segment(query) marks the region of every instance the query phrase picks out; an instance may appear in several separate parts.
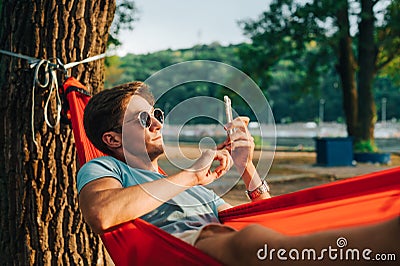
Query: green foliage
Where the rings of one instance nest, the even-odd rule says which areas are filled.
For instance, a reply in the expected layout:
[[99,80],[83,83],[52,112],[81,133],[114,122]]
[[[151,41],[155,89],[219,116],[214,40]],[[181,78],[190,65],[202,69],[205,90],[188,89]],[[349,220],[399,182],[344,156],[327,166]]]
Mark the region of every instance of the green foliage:
[[120,58],[120,63],[119,68],[123,69],[124,73],[119,80],[110,84],[110,86],[134,80],[145,80],[158,71],[173,64],[193,60],[212,60],[226,63],[240,69],[241,67],[241,62],[237,55],[237,51],[241,45],[232,45],[227,47],[223,47],[217,43],[214,43],[209,45],[199,45],[195,46],[190,49],[170,50],[161,51],[142,55],[128,54],[125,56]]
[[263,140],[261,136],[257,135],[258,136],[253,136],[254,139],[255,149],[262,149],[263,147]]
[[371,140],[368,140],[364,141],[359,141],[355,143],[354,144],[354,148],[353,146],[354,152],[377,152],[378,150],[377,146]]
[[[240,69],[240,60],[237,55],[238,45],[232,45],[227,47],[223,47],[217,43],[213,43],[209,45],[197,45],[190,49],[174,50],[169,50],[141,55],[129,54],[123,57],[119,58],[118,66],[111,64],[106,68],[106,80],[107,88],[119,84],[136,80],[144,81],[156,72],[164,68],[177,63],[193,60],[211,60],[225,63]],[[184,100],[197,96],[208,96],[222,99],[225,90],[219,85],[201,82],[191,82],[174,88],[170,90],[159,99],[156,104],[167,112]],[[244,115],[252,116],[252,114],[241,102],[236,96],[232,101],[236,104],[238,110]],[[208,118],[199,118],[194,121],[190,121],[189,124],[196,123],[209,122]],[[211,74],[223,77],[224,73],[215,72]],[[215,109],[214,113],[218,113],[220,111]],[[117,72],[118,68],[122,72]],[[175,122],[170,120],[171,123]]]
[[[220,61],[236,67],[248,73],[260,87],[271,104],[276,122],[318,121],[319,99],[325,99],[324,111],[324,121],[337,121],[343,124],[342,89],[336,70],[339,28],[337,24],[338,11],[348,4],[346,0],[304,1],[286,0],[274,0],[268,9],[256,20],[246,20],[239,23],[245,35],[251,38],[252,42],[224,47],[216,43],[208,45],[197,45],[189,49],[169,50],[143,55],[129,54],[121,58],[115,57],[107,59],[106,80],[106,87],[134,80],[145,80],[157,71],[173,64],[190,60],[203,59]],[[380,17],[377,21],[376,35],[378,56],[377,75],[374,82],[374,92],[377,103],[379,119],[382,98],[387,98],[387,119],[400,118],[399,103],[400,76],[398,72],[400,65],[400,0],[381,1]],[[201,95],[217,97],[227,94],[231,96],[233,104],[240,114],[252,116],[242,99],[225,88],[210,84],[190,83],[172,90],[167,98],[160,101],[161,107],[168,109],[188,98]],[[113,25],[110,32],[110,42],[114,47],[119,44],[118,33],[124,29],[132,29],[138,11],[133,0],[119,0]],[[350,12],[354,18],[358,15],[358,3],[352,3]],[[354,50],[358,40],[354,38]]]
[[399,73],[400,65],[400,57],[398,57],[386,65],[380,72],[380,74],[382,77],[386,77],[390,79],[394,82],[395,85],[400,86],[400,77]]
[[[308,72],[300,65],[313,65],[318,58],[315,54],[310,52],[322,49],[316,44],[307,43],[305,52],[298,58],[281,60],[268,71],[272,79],[264,86],[260,86],[267,98],[271,106],[277,123],[284,123],[312,121],[317,121],[320,98],[325,99],[324,110],[324,121],[333,121],[344,123],[341,97],[342,93],[339,80],[335,72],[335,55],[326,51],[323,56],[326,63],[315,68],[318,74],[314,81],[305,82],[304,78]],[[162,51],[141,55],[129,54],[123,57],[110,57],[106,69],[106,87],[111,87],[115,85],[136,80],[144,81],[157,71],[176,63],[198,59],[216,60],[233,66],[242,69],[242,65],[238,51],[250,44],[231,45],[226,47],[214,43],[210,45],[198,45],[188,49]],[[239,114],[253,117],[252,113],[240,97],[229,90],[216,85],[192,82],[175,88],[166,94],[158,103],[160,107],[168,111],[182,101],[194,96],[207,96],[221,98],[226,94],[232,98],[232,104]],[[400,93],[400,86],[393,83],[393,79],[389,75],[380,74],[375,80],[375,97],[377,101],[378,114],[381,114],[381,101],[383,97],[387,98],[387,119],[400,118]],[[200,123],[206,121],[201,118],[189,123]],[[222,72],[215,75],[224,75]]]
[[376,37],[379,50],[378,59],[378,69],[381,69],[392,63],[394,64],[388,68],[389,73],[394,66],[399,66],[400,40],[400,0],[392,0],[386,9],[383,10],[384,18],[383,20],[377,28],[377,32]]
[[[361,17],[367,10],[362,11],[359,1],[339,0],[311,1],[281,0],[273,0],[269,8],[256,20],[241,21],[241,26],[246,36],[251,37],[252,43],[242,47],[239,54],[243,62],[243,68],[266,92],[273,99],[275,108],[277,101],[282,101],[274,95],[274,90],[281,92],[278,88],[297,89],[299,102],[305,99],[305,94],[313,94],[316,98],[321,97],[329,100],[326,105],[335,100],[330,96],[339,97],[324,91],[326,87],[335,91],[339,86],[334,85],[341,82],[343,89],[347,92],[352,90],[351,84],[356,84],[355,75],[346,77],[340,81],[336,69],[366,73],[370,70],[367,63],[351,68],[346,66],[358,63],[353,63],[351,50],[344,50],[344,40],[351,38],[355,55],[361,52],[355,50],[363,45],[357,46],[359,34],[350,34],[349,21],[362,21]],[[375,42],[377,59],[369,57],[369,62],[377,62],[373,69],[382,70],[376,80],[387,78],[398,82],[399,78],[398,70],[400,53],[400,0],[387,1],[383,0],[377,1],[370,0],[368,4],[375,5],[374,12],[376,21]],[[358,114],[374,112],[374,103],[360,103],[350,105],[359,107]],[[292,114],[284,114],[283,117],[293,118],[293,111],[290,107],[298,104],[292,101],[287,109]],[[363,92],[370,89],[370,84],[360,84],[358,90]],[[374,87],[376,97],[382,95],[380,88]],[[370,128],[375,124],[373,119],[365,125]],[[353,114],[354,108],[345,108],[349,115]],[[284,75],[275,75],[277,70],[283,70]],[[365,25],[360,22],[358,29],[365,29]],[[309,107],[316,108],[311,98]],[[290,74],[294,77],[290,79],[284,76]],[[360,121],[351,122],[353,124],[359,125]],[[338,118],[344,115],[336,113]],[[363,93],[358,98],[361,102]],[[339,59],[338,54],[344,55]],[[375,71],[370,74],[375,76]],[[332,77],[327,76],[328,72]],[[327,83],[328,78],[331,82]]]
[[107,87],[111,87],[115,85],[120,84],[119,83],[124,71],[120,66],[121,66],[121,59],[117,56],[110,56],[112,57],[107,57],[107,59],[105,62],[105,67],[106,65],[105,71],[105,75],[106,77],[104,86],[107,88]]
[[288,1],[275,1],[270,5],[270,9],[262,14],[258,20],[250,20],[239,22],[245,34],[252,39],[252,43],[241,47],[239,55],[243,63],[243,68],[259,85],[267,90],[276,78],[273,74],[275,69],[281,67],[282,62],[292,62],[286,69],[292,71],[297,81],[291,85],[299,89],[299,93],[312,93],[317,96],[319,92],[314,90],[321,85],[321,76],[334,66],[334,61],[332,61],[334,51],[330,49],[326,39],[320,37],[326,35],[328,30],[320,27],[321,20],[315,20],[314,14],[318,8],[309,4],[302,6],[294,1],[286,0]]
[[113,22],[110,29],[109,33],[108,46],[110,48],[115,48],[122,44],[121,43],[118,38],[121,30],[133,30],[133,22],[138,19],[136,16],[138,10],[133,0],[117,0],[116,6],[116,10],[114,16]]

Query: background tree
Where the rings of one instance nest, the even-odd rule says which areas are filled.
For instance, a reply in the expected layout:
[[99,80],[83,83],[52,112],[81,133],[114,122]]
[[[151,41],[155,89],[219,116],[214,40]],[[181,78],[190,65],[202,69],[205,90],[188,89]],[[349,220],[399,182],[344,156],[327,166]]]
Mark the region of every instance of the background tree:
[[[327,49],[324,55],[315,41],[309,43],[304,53],[299,53],[291,59],[287,58],[281,60],[268,70],[268,75],[272,77],[269,82],[265,84],[266,91],[273,109],[275,121],[279,123],[319,121],[322,117],[323,121],[345,123],[342,99],[342,90],[340,85],[340,78],[337,72],[337,55]],[[167,50],[144,54],[130,54],[120,57],[116,56],[108,58],[110,63],[106,68],[106,87],[134,80],[145,80],[153,74],[163,68],[180,62],[199,59],[214,60],[228,64],[242,70],[242,63],[238,53],[246,43],[224,46],[214,43],[209,45],[197,45],[189,49]],[[400,118],[400,111],[398,107],[400,103],[399,73],[396,68],[396,59],[386,67],[379,72],[374,82],[374,92],[377,105],[378,115],[381,115],[384,107],[387,120],[395,121]],[[191,97],[201,95],[213,97],[223,97],[227,92],[231,97],[236,110],[242,115],[250,116],[253,120],[252,114],[247,106],[237,97],[229,92],[211,84],[189,83],[175,88],[167,95],[158,100],[157,105],[167,112],[182,101]],[[304,79],[309,76],[309,68],[314,65],[314,72],[319,73],[312,79],[308,80]],[[319,113],[320,102],[325,99],[323,118]],[[190,123],[200,123],[208,122],[199,118]],[[387,98],[386,107],[382,106],[382,98]],[[326,64],[318,64],[322,59]],[[226,75],[223,73],[214,73],[218,75]],[[173,123],[173,118],[168,120]]]
[[138,20],[138,17],[135,15],[139,12],[133,0],[116,0],[116,9],[113,22],[110,27],[108,41],[108,48],[117,48],[123,43],[119,40],[119,36],[122,30],[133,30],[133,26],[134,22]]
[[[76,265],[105,264],[104,249],[99,238],[94,236],[84,222],[78,208],[76,184],[76,157],[72,132],[70,126],[61,124],[53,128],[47,126],[43,119],[45,98],[49,93],[48,89],[36,88],[34,102],[35,118],[31,120],[33,70],[29,68],[26,60],[0,55],[0,164],[0,260],[3,265]],[[108,34],[115,10],[115,0],[89,0],[85,1],[3,0],[0,6],[0,48],[6,50],[38,58],[58,58],[65,63],[74,62],[105,52]],[[104,69],[103,60],[75,67],[70,74],[87,86],[89,90],[96,92],[103,87]],[[52,96],[51,111],[55,112],[55,95]],[[31,122],[35,127],[34,135],[31,134]],[[38,145],[33,144],[36,138]]]
[[[323,66],[329,66],[329,54],[335,54],[337,58],[336,63],[336,69],[340,77],[343,94],[343,106],[345,114],[348,134],[355,137],[356,143],[368,143],[367,147],[374,151],[374,127],[376,120],[376,109],[373,94],[373,81],[377,72],[397,58],[400,50],[399,39],[399,0],[361,0],[357,1],[341,0],[313,1],[301,4],[292,0],[275,0],[270,6],[269,10],[263,13],[259,20],[247,21],[242,24],[245,33],[252,38],[252,43],[244,47],[240,52],[244,67],[251,76],[252,74],[262,87],[266,88],[271,78],[270,71],[279,61],[289,59],[299,63],[303,62],[299,55],[307,54],[315,60],[306,60],[312,64],[296,64],[295,68],[306,69],[306,75],[298,85],[304,90],[312,90],[319,86],[319,77],[325,70]],[[351,21],[357,21],[358,25],[352,24]]]

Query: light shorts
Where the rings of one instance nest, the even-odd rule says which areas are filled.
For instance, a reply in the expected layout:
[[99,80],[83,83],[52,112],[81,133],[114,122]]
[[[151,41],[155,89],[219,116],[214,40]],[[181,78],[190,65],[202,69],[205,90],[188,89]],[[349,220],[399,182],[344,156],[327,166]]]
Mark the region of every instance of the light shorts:
[[212,224],[208,224],[204,225],[197,230],[188,230],[181,233],[175,234],[172,235],[194,246],[198,240],[214,236],[218,234],[233,232],[237,230],[233,228],[222,224],[214,223],[210,223]]

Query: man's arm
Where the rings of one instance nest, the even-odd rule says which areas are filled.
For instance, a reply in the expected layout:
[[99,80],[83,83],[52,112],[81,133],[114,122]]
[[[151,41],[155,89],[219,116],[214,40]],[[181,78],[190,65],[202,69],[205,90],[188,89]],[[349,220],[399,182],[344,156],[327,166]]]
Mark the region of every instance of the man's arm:
[[[121,184],[117,179],[110,177],[101,178],[90,182],[82,188],[79,197],[80,208],[86,220],[95,233],[101,233],[111,227],[139,217],[155,209],[165,202],[187,189],[196,185],[203,185],[209,183],[223,175],[229,170],[231,158],[228,152],[214,151],[206,151],[202,155],[191,168],[191,170],[186,170],[174,175],[158,180],[134,186],[123,188]],[[210,172],[211,162],[217,159],[221,164],[212,172]]]
[[228,203],[225,203],[223,204],[219,206],[218,205],[217,211],[220,212],[224,210],[229,209],[233,207],[232,205]]
[[195,179],[193,174],[181,172],[179,174],[162,179],[134,186],[123,188],[121,184],[117,179],[110,177],[101,178],[87,184],[81,191],[79,197],[80,208],[87,222],[95,233],[101,233],[113,226],[141,216],[153,210],[158,207],[163,203],[186,189],[195,185]]

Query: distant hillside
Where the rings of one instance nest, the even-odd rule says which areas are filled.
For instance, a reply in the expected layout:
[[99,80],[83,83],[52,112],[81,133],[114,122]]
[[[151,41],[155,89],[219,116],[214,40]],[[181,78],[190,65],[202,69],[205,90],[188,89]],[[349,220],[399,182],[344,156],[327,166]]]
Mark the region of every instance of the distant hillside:
[[[240,69],[241,63],[238,55],[239,45],[222,46],[218,43],[214,43],[209,45],[197,45],[189,49],[172,50],[168,50],[145,54],[141,55],[129,54],[121,58],[115,57],[109,59],[108,62],[109,66],[106,72],[106,87],[110,87],[122,83],[128,82],[134,80],[145,80],[157,71],[174,64],[192,60],[210,60],[222,62],[231,65]],[[116,69],[124,71],[117,72]]]
[[[270,83],[261,88],[266,96],[273,110],[276,123],[284,123],[312,121],[318,122],[321,118],[325,121],[343,122],[342,99],[342,93],[334,67],[335,58],[332,58],[332,65],[327,67],[328,71],[321,78],[321,86],[310,91],[306,91],[298,87],[294,81],[298,79],[298,75],[306,75],[308,74],[295,72],[296,66],[293,62],[287,61],[279,64],[268,73],[272,78]],[[140,55],[131,54],[121,57],[114,56],[107,59],[105,87],[111,87],[115,85],[136,80],[144,81],[154,73],[164,68],[177,63],[193,60],[212,60],[222,62],[241,69],[242,63],[239,53],[241,49],[245,44],[222,46],[216,42],[209,45],[197,45],[189,49],[169,50]],[[377,107],[377,119],[381,120],[382,115],[388,120],[396,121],[400,116],[400,99],[399,88],[387,77],[377,75],[375,83],[375,95]],[[226,91],[222,88],[212,84],[207,85],[196,83],[180,87],[168,94],[168,98],[162,99],[158,104],[161,108],[168,109],[188,98],[202,95],[221,98]],[[238,114],[252,116],[243,102],[239,99],[232,99]],[[206,118],[191,122],[198,123],[207,122]]]

